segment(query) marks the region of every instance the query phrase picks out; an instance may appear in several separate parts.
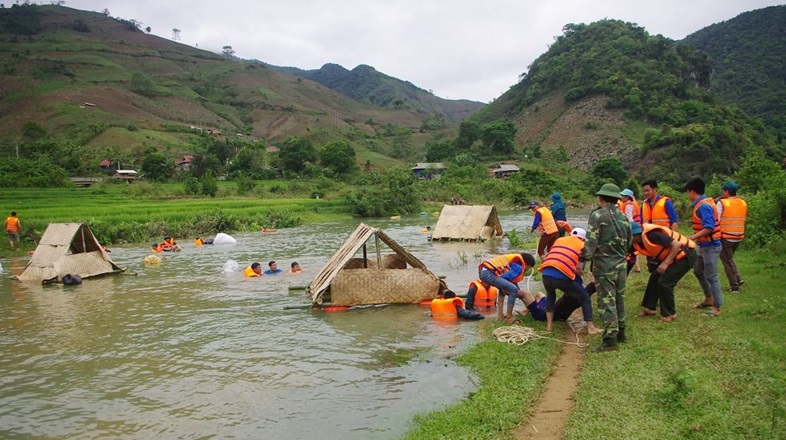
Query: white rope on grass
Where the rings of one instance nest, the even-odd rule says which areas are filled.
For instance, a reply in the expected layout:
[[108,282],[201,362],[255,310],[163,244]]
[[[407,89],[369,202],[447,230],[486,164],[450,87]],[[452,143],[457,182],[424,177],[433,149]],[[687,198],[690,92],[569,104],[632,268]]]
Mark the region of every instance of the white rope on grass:
[[553,340],[564,344],[575,345],[581,348],[587,347],[589,344],[581,343],[577,331],[571,327],[576,337],[576,342],[571,342],[558,339],[538,333],[533,328],[516,325],[509,326],[505,326],[495,329],[492,334],[498,341],[516,345],[523,345],[530,341],[538,339],[544,339]]

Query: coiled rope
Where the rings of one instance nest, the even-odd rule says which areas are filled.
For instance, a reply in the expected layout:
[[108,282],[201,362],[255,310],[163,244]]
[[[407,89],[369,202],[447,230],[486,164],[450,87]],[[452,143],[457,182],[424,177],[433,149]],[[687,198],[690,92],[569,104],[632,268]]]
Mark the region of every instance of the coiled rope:
[[516,345],[523,345],[530,341],[538,339],[544,339],[553,340],[564,344],[573,345],[582,348],[587,347],[589,344],[580,341],[579,334],[584,328],[575,329],[569,322],[570,327],[573,331],[576,338],[576,342],[567,341],[554,338],[538,332],[531,328],[517,325],[505,326],[495,329],[492,334],[498,341]]

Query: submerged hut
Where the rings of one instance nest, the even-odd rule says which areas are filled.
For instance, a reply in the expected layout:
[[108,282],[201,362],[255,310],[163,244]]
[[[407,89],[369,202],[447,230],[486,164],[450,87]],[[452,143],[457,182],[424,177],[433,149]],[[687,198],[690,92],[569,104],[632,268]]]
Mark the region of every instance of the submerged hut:
[[441,212],[431,237],[433,241],[449,240],[470,241],[485,241],[491,239],[503,237],[503,231],[494,205],[445,205]]
[[77,275],[84,279],[89,277],[111,273],[121,272],[125,270],[116,265],[108,256],[86,224],[82,223],[51,223],[46,229],[32,256],[31,260],[24,270],[17,278],[22,281],[55,282],[62,280],[63,276],[68,274]]
[[[306,293],[315,307],[329,302],[331,306],[348,306],[372,304],[415,303],[436,298],[446,285],[419,260],[403,248],[381,230],[361,223],[346,241],[330,259],[306,288]],[[392,252],[383,255],[383,243]],[[355,255],[362,251],[361,256]]]

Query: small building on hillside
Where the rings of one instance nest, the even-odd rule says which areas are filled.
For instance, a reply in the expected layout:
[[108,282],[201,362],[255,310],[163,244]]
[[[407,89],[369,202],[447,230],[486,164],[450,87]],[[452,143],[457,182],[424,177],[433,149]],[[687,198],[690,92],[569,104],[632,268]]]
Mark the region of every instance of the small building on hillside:
[[498,167],[492,170],[492,173],[495,178],[507,178],[520,171],[520,169],[517,165],[513,164],[499,164]]
[[111,161],[104,159],[106,160],[102,160],[99,164],[99,168],[102,170],[106,171],[110,171],[111,170],[113,165]]
[[448,167],[443,163],[417,163],[411,170],[413,174],[416,178],[423,179],[432,179],[440,175]]
[[181,171],[189,171],[192,167],[192,165],[194,157],[191,155],[184,155],[177,163],[177,165]]
[[138,175],[137,171],[133,170],[116,170],[113,177],[119,179],[124,180],[130,183],[136,180]]

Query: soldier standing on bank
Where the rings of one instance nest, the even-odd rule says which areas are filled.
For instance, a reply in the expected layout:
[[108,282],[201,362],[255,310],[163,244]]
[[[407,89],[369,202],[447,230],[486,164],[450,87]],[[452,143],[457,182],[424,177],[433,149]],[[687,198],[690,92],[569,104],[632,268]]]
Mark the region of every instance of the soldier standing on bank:
[[604,325],[603,343],[593,351],[600,352],[618,349],[618,342],[625,342],[626,317],[624,299],[627,274],[626,254],[632,243],[631,227],[627,218],[617,207],[617,201],[621,197],[619,186],[609,183],[603,185],[597,193],[600,208],[593,211],[589,216],[586,243],[581,255],[583,259],[591,262],[591,270],[595,280],[598,296],[598,305],[601,311]]

